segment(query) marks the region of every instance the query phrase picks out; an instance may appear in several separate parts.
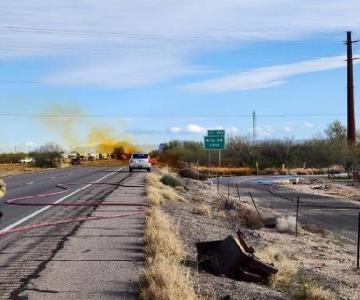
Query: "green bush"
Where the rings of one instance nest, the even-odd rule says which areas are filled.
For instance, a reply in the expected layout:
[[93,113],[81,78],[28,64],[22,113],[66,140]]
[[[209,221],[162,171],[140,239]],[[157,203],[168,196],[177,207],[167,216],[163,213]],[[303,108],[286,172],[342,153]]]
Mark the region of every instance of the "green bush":
[[0,162],[1,164],[6,163],[18,163],[21,159],[25,159],[27,155],[27,154],[22,152],[19,152],[15,153],[1,153],[0,156]]
[[178,186],[183,186],[183,182],[181,180],[174,177],[170,175],[163,175],[160,180],[162,183],[168,186],[170,186],[174,188]]

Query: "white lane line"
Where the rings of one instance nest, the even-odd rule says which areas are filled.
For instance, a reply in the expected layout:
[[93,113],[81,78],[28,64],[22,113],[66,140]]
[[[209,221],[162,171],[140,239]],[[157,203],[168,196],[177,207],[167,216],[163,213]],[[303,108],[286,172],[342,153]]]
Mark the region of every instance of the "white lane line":
[[[29,215],[10,225],[1,230],[0,229],[0,233],[10,230],[19,225],[34,217],[52,207],[52,205],[48,205],[36,211]],[[87,188],[91,186],[93,184],[88,184],[83,187],[82,187],[63,197],[54,202],[54,204],[60,203],[70,197]],[[124,168],[120,168],[120,169],[108,174],[101,178],[93,182],[95,183],[99,182],[104,179],[108,177],[113,175]]]
[[30,185],[36,183],[34,182],[30,182],[26,183],[26,185]]

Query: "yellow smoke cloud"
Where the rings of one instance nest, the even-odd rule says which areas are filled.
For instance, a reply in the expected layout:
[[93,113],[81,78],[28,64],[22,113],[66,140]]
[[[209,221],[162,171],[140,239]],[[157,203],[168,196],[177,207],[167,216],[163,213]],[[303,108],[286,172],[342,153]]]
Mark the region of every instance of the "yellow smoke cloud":
[[[129,137],[123,137],[111,126],[105,126],[96,120],[85,118],[86,113],[78,104],[69,104],[49,103],[40,114],[48,116],[46,117],[41,117],[41,121],[52,133],[60,138],[64,146],[70,147],[72,149],[86,149],[90,152],[90,148],[99,153],[103,153],[112,154],[115,147],[123,147],[125,153],[131,153],[136,151],[140,148],[133,143]],[[57,116],[61,115],[61,117],[50,117],[55,115]]]
[[98,153],[113,153],[114,148],[121,147],[124,149],[125,153],[131,153],[137,151],[138,147],[133,144],[129,139],[124,139],[120,140],[116,133],[114,129],[109,127],[97,127],[91,129],[88,136],[88,141],[89,145],[95,148]]
[[[77,105],[73,104],[69,105],[63,105],[56,103],[51,103],[46,106],[42,112],[42,115],[47,115],[41,117],[41,122],[45,125],[47,129],[59,136],[64,144],[67,146],[74,147],[79,145],[80,140],[80,136],[78,130],[80,126],[81,121],[79,115],[84,113],[82,109]],[[60,117],[53,117],[55,116],[62,116]]]

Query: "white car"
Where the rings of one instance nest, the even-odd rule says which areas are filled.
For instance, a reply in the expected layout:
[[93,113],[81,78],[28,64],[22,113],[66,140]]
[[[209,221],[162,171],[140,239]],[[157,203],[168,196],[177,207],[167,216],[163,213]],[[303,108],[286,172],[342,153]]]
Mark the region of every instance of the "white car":
[[19,163],[24,164],[28,164],[33,163],[36,161],[32,158],[28,157],[25,158],[20,160]]
[[146,169],[149,173],[151,170],[151,166],[149,154],[143,153],[133,153],[129,161],[129,172],[131,172],[135,169]]

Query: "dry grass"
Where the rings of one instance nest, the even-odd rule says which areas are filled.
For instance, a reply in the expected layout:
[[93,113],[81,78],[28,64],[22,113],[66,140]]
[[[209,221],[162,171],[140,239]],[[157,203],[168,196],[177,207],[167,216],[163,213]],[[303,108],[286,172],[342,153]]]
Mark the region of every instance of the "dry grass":
[[208,205],[204,204],[200,204],[198,205],[193,209],[193,213],[198,215],[207,216],[211,216],[211,209]]
[[189,300],[198,299],[194,292],[187,274],[183,267],[165,261],[157,261],[149,266],[140,276],[140,283],[141,289],[140,298],[144,300]]
[[309,224],[305,224],[301,226],[302,229],[309,232],[320,235],[320,236],[325,237],[329,234],[328,233],[326,230],[315,225]]
[[279,232],[284,233],[295,233],[296,227],[296,218],[292,216],[287,216],[285,217],[281,217],[277,218],[277,221],[276,228]]
[[146,253],[148,260],[165,259],[173,261],[177,263],[181,261],[185,256],[185,252],[181,243],[176,229],[173,225],[168,217],[157,208],[150,208],[147,214],[146,221],[146,227],[144,233],[144,238],[146,245]]
[[185,199],[180,195],[176,192],[174,188],[165,185],[160,181],[161,177],[160,175],[153,173],[151,173],[147,175],[147,185],[146,189],[148,200],[151,205],[160,205],[170,200],[177,201],[185,202]]
[[2,177],[20,174],[25,173],[30,173],[42,171],[46,170],[48,170],[44,168],[40,168],[25,164],[0,164],[0,176]]
[[243,203],[240,203],[230,197],[230,199],[223,199],[220,203],[220,209],[224,210],[227,213],[228,219],[231,223],[238,224],[242,224],[249,228],[254,229],[259,229],[263,227],[264,223],[262,219],[253,207]]
[[197,169],[202,173],[211,174],[232,175],[245,176],[252,175],[256,174],[256,170],[252,168],[246,167],[225,167],[217,168],[219,167],[214,168],[204,167],[206,166],[202,166]]
[[179,238],[177,230],[168,217],[157,208],[150,208],[147,214],[144,238],[145,242],[146,262],[146,267],[140,275],[140,287],[141,289],[140,298],[146,300],[154,299],[163,300],[192,300],[197,298],[192,286],[187,272],[181,263],[185,256],[185,250]]
[[288,294],[292,299],[305,300],[329,300],[336,299],[336,296],[330,291],[323,288],[317,279],[307,277],[301,270],[296,263],[288,258],[284,249],[282,249],[272,246],[270,246],[255,254],[261,259],[266,262],[270,263],[272,262],[278,268],[279,272],[273,276],[270,282],[270,285]]

